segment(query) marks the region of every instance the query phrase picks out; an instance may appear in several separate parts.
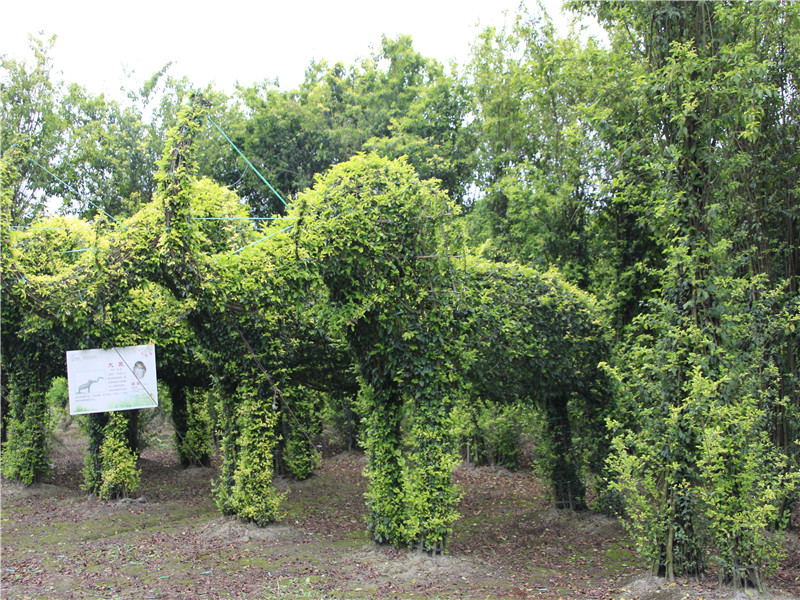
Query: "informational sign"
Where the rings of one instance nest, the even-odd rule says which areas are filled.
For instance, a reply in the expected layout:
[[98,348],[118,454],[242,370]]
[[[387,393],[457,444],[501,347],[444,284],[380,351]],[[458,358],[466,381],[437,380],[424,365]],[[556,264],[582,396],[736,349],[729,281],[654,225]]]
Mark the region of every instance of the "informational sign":
[[70,414],[79,414],[158,407],[156,378],[156,362],[154,344],[107,349],[71,351],[66,352]]

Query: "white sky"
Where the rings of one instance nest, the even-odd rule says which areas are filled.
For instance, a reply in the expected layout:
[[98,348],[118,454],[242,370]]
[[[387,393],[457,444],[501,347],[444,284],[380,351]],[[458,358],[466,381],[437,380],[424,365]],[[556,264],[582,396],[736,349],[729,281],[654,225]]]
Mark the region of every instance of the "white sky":
[[[213,82],[218,89],[231,93],[236,82],[246,85],[277,78],[283,89],[293,88],[303,80],[305,70],[312,59],[343,63],[347,66],[379,46],[382,33],[392,38],[400,34],[411,34],[417,51],[447,64],[452,57],[463,67],[469,56],[469,49],[479,30],[488,25],[502,26],[504,10],[513,15],[520,0],[342,0],[285,0],[281,2],[230,0],[212,3],[180,0],[136,0],[124,3],[106,0],[22,0],[5,2],[0,14],[0,54],[33,63],[28,47],[28,34],[58,35],[52,54],[55,68],[66,82],[78,83],[94,93],[104,92],[118,98],[125,71],[134,71],[134,80],[126,82],[128,88],[138,85],[171,60],[170,75],[187,78],[198,87]],[[560,14],[561,0],[541,0],[557,24],[564,21]]]

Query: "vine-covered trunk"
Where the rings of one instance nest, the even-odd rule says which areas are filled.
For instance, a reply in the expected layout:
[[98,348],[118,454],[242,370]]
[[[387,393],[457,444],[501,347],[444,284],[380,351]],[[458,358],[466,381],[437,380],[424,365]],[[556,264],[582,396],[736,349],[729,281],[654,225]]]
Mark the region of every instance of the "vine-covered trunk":
[[124,411],[127,419],[126,437],[128,446],[133,452],[138,453],[140,449],[141,444],[139,436],[139,422],[141,411],[139,410]]
[[0,368],[0,449],[3,447],[7,439],[7,430],[8,426],[7,421],[10,410],[9,395],[11,390],[8,379],[7,369],[3,368]]
[[[260,393],[258,388],[248,383],[241,383],[233,393],[223,398],[219,412],[224,433],[222,438],[223,464],[219,481],[215,489],[216,503],[224,514],[234,515],[263,527],[278,520],[278,507],[283,496],[273,488],[274,462],[274,453],[277,442],[276,427],[278,420],[277,407]],[[258,378],[251,373],[242,378],[246,381],[254,381]]]
[[49,474],[47,442],[49,425],[49,411],[46,401],[46,385],[44,381],[44,373],[39,369],[17,369],[10,378],[10,389],[8,426],[7,439],[3,448],[2,472],[5,477],[29,485],[40,482]]
[[214,487],[215,502],[220,511],[225,515],[236,514],[233,499],[234,474],[237,457],[237,442],[235,412],[235,393],[219,382],[214,393],[217,397],[217,428],[221,433],[220,446],[222,457],[222,462],[219,478]]
[[89,445],[84,460],[84,478],[83,489],[105,500],[128,496],[138,488],[141,472],[137,467],[138,452],[131,447],[131,431],[138,428],[138,411],[120,411],[108,413],[93,413],[87,416],[88,420]]
[[452,402],[448,401],[446,391],[415,404],[409,444],[412,448],[409,461],[415,467],[407,472],[406,485],[408,500],[406,504],[406,520],[412,547],[420,552],[440,554],[444,551],[453,521],[457,518],[456,507],[458,496],[452,480],[452,472],[457,460],[456,444],[452,434],[451,411]]
[[313,390],[288,382],[282,388],[281,400],[282,408],[279,426],[281,433],[276,449],[276,463],[281,475],[287,474],[299,480],[308,479],[321,464],[321,454],[315,444],[316,437],[321,433],[322,425],[319,403],[319,397]]
[[695,522],[695,512],[694,503],[688,486],[680,486],[676,489],[664,490],[667,496],[666,517],[668,521],[665,533],[660,541],[660,547],[651,570],[652,574],[674,582],[676,575],[699,575],[702,571],[704,563],[704,555]]
[[546,408],[547,428],[555,455],[551,470],[551,478],[554,507],[561,509],[581,510],[586,508],[585,497],[585,486],[581,480],[573,453],[572,437],[567,400],[562,396],[548,400]]
[[365,445],[368,457],[367,475],[369,480],[366,494],[368,529],[371,536],[377,543],[387,543],[397,546],[405,545],[402,535],[404,516],[404,508],[403,477],[405,461],[402,455],[401,416],[401,407],[397,397],[390,399],[389,395],[370,390],[365,390],[361,392],[369,397],[365,428]]
[[88,445],[86,453],[84,457],[83,483],[82,488],[89,493],[98,493],[101,481],[102,465],[100,458],[100,449],[104,435],[104,429],[108,422],[109,413],[93,413],[86,416],[88,437]]
[[[183,466],[209,467],[211,463],[212,449],[212,429],[211,420],[209,416],[208,395],[207,391],[194,388],[183,388],[184,403],[181,428],[176,428],[176,445],[181,462]],[[173,402],[173,420],[175,420]]]
[[175,440],[179,458],[182,466],[187,467],[195,463],[192,459],[191,454],[185,446],[185,442],[188,432],[188,420],[187,393],[184,386],[170,381],[169,385],[172,404],[172,419],[175,432]]

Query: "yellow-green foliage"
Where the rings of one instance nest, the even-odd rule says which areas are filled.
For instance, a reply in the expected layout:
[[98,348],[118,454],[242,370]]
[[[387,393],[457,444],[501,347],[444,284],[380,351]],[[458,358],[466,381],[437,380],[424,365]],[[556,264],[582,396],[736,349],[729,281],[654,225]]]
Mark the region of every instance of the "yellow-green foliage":
[[13,353],[3,352],[3,368],[7,370],[3,375],[8,377],[9,388],[2,390],[8,395],[3,398],[8,402],[7,413],[3,415],[7,426],[7,437],[2,449],[2,476],[30,485],[41,481],[49,474],[48,445],[50,422],[50,410],[47,404],[47,382],[42,376],[42,369],[38,363],[47,353],[40,338],[36,339],[38,332],[33,334],[34,340],[23,342],[12,337],[16,342]]
[[8,438],[3,448],[2,463],[2,473],[4,477],[29,485],[41,481],[49,472],[47,440],[50,423],[50,413],[44,393],[35,393],[35,390],[28,390],[25,403],[18,399],[20,395],[26,393],[17,382],[12,382],[10,404],[21,406],[20,414],[11,414],[7,420]]
[[[389,160],[373,155],[360,155],[332,169],[298,200],[296,242],[317,259],[312,264],[328,288],[331,310],[327,315],[330,329],[345,335],[364,382],[365,442],[369,458],[367,499],[370,531],[376,541],[441,552],[456,517],[457,494],[451,480],[456,457],[451,411],[462,382],[458,374],[458,336],[454,334],[450,296],[454,286],[454,255],[462,251],[458,229],[452,225],[458,211],[434,181],[421,181],[407,162]],[[405,402],[413,403],[412,418],[404,432],[399,426]]]
[[91,253],[95,235],[91,228],[91,223],[83,219],[72,217],[52,216],[34,221],[29,228],[13,231],[11,251],[14,257],[27,272],[43,275],[56,275],[69,268],[81,259],[83,254]]
[[240,433],[236,441],[239,447],[233,472],[233,485],[229,493],[229,502],[235,514],[260,526],[265,526],[277,520],[279,516],[279,506],[283,496],[276,491],[272,485],[273,475],[273,453],[276,442],[274,431],[278,416],[272,406],[262,401],[251,386],[243,385],[240,389],[240,402],[237,409],[237,420]]
[[[718,561],[723,571],[731,577],[736,585],[747,581],[761,588],[763,576],[773,574],[784,551],[776,537],[764,535],[767,529],[789,517],[782,513],[782,500],[791,494],[800,482],[800,472],[788,469],[788,460],[770,441],[764,427],[767,414],[756,397],[740,395],[734,403],[712,405],[701,435],[701,452],[698,464],[701,480],[706,484],[698,488],[699,497],[714,545],[718,550]],[[696,370],[692,384],[695,394],[719,394],[718,387]]]
[[138,489],[141,475],[141,470],[137,468],[137,454],[130,449],[127,443],[127,420],[124,414],[120,412],[115,412],[110,414],[108,423],[105,428],[105,435],[99,451],[100,473],[99,489],[97,491],[98,497],[104,500],[127,497]]
[[768,313],[770,294],[764,293],[759,302],[749,301],[752,281],[719,278],[717,293],[728,295],[729,304],[713,330],[699,326],[691,315],[681,314],[672,302],[658,303],[659,312],[637,320],[641,333],[627,348],[614,372],[620,378],[622,411],[611,425],[615,435],[609,463],[614,477],[612,485],[624,497],[627,525],[654,571],[671,576],[700,570],[708,560],[718,564],[721,577],[739,585],[759,586],[775,567],[780,549],[775,539],[766,535],[766,530],[786,520],[784,499],[791,498],[800,477],[788,458],[768,437],[770,410],[787,407],[789,401],[775,393],[781,375],[775,366],[757,369],[752,366],[766,364],[763,347],[755,343],[730,343],[726,340],[754,340],[760,336],[777,337],[786,324]]
[[323,399],[319,393],[301,385],[296,386],[282,386],[283,396],[282,401],[290,404],[291,413],[286,409],[284,416],[284,434],[285,442],[282,457],[287,469],[292,476],[300,480],[308,479],[321,464],[322,455],[316,447],[313,439],[321,430],[320,412]]
[[212,454],[211,421],[208,414],[208,391],[196,391],[188,395],[187,403],[186,430],[182,438],[176,438],[176,447],[180,461],[185,465],[208,465]]

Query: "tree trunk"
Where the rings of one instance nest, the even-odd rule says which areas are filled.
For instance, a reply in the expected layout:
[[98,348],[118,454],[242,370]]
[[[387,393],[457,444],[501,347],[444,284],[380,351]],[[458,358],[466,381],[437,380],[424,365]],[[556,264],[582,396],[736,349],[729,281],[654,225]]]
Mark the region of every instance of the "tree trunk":
[[547,430],[556,457],[551,469],[551,482],[553,489],[553,500],[555,508],[568,508],[572,510],[581,510],[586,508],[585,499],[585,487],[579,476],[577,466],[572,455],[573,450],[567,402],[567,398],[559,397],[548,401],[546,410],[547,418]]

